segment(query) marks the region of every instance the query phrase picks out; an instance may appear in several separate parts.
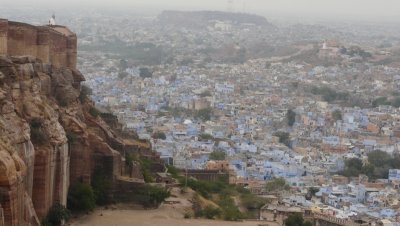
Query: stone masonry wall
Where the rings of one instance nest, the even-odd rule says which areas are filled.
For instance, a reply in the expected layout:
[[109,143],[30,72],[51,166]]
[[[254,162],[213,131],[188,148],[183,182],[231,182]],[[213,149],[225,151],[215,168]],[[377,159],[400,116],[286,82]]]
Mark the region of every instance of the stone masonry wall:
[[[0,19],[0,55],[17,56],[31,56],[40,60],[46,64],[51,64],[56,67],[67,67],[72,69],[76,69],[77,47],[77,38],[75,34],[64,34],[58,31],[51,26],[35,26],[18,22],[8,21],[4,19]],[[62,26],[56,26],[59,28],[66,28]]]

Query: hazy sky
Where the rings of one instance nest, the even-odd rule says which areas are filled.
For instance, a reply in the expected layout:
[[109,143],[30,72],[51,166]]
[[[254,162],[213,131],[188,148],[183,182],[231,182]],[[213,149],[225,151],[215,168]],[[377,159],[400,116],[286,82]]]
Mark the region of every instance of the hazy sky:
[[[265,15],[272,14],[278,14],[298,16],[321,17],[327,17],[340,19],[343,18],[350,18],[364,20],[385,20],[389,21],[400,22],[400,0],[231,0],[234,2],[231,8],[235,11],[243,11]],[[48,8],[59,7],[63,5],[88,7],[93,8],[101,6],[138,9],[145,8],[153,8],[157,10],[170,9],[201,10],[225,10],[229,9],[228,0],[1,0],[3,7],[10,4],[13,5],[17,4],[32,5],[36,6],[41,5]]]

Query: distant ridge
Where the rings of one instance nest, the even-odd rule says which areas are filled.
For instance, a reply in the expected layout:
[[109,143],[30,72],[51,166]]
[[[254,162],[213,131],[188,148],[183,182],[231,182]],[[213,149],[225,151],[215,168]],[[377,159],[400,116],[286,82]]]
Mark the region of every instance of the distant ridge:
[[160,23],[167,24],[188,27],[202,27],[207,26],[208,22],[213,20],[226,21],[230,21],[235,24],[254,24],[258,26],[268,27],[273,28],[274,26],[264,17],[258,15],[243,13],[236,13],[217,11],[174,11],[171,10],[167,11],[163,11],[159,16]]

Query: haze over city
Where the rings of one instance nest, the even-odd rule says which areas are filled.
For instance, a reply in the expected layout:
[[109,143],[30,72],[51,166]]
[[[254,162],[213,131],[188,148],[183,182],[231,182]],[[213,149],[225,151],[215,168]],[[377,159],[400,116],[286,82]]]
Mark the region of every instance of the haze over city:
[[0,226],[302,226],[400,226],[400,25],[400,0],[106,0],[0,0]]
[[117,0],[111,1],[81,0],[60,1],[42,0],[33,1],[27,0],[2,0],[2,6],[24,6],[46,8],[50,10],[60,10],[65,7],[80,8],[88,10],[101,8],[106,9],[123,9],[135,11],[148,10],[154,10],[158,11],[167,9],[172,10],[225,10],[230,9],[237,12],[257,13],[266,16],[280,16],[292,18],[304,18],[325,19],[341,21],[348,19],[359,21],[390,22],[397,23],[400,19],[400,14],[397,12],[400,7],[400,2],[396,0],[304,0],[234,0],[230,5],[228,0],[166,0],[162,1],[156,0]]

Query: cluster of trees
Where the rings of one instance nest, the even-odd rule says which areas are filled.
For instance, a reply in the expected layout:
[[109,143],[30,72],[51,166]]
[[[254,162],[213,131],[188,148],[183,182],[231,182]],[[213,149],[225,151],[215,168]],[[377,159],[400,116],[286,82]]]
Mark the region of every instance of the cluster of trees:
[[288,218],[284,220],[284,225],[287,226],[312,226],[313,224],[311,222],[307,221],[305,221],[302,215],[303,214],[297,213],[296,214],[292,214],[288,216]]
[[203,140],[207,140],[205,141],[209,140],[213,140],[214,138],[211,134],[205,133],[203,133],[199,135],[199,139]]
[[170,112],[174,117],[185,117],[192,116],[203,121],[207,121],[210,120],[213,115],[213,113],[212,108],[206,108],[199,110],[195,111],[188,109],[187,109],[180,107],[172,107],[174,108],[169,107],[165,107],[163,110]]
[[139,73],[140,77],[144,79],[145,78],[151,78],[153,74],[152,70],[151,72],[150,69],[146,67],[143,67],[139,69]]
[[[131,194],[133,199],[131,200],[138,202],[142,205],[147,208],[151,208],[158,207],[164,200],[170,196],[170,192],[165,188],[146,184],[143,187],[136,189],[134,194]],[[130,200],[129,197],[128,200]]]
[[100,114],[101,113],[96,107],[92,106],[89,108],[89,114],[94,117],[97,118]]
[[206,108],[199,110],[195,112],[195,117],[204,121],[209,121],[211,119],[212,113],[212,109],[210,108]]
[[307,200],[311,200],[313,196],[315,196],[317,192],[319,192],[320,189],[316,187],[310,187],[308,190],[308,191],[305,197]]
[[220,194],[222,195],[218,195],[218,200],[215,200],[216,204],[215,206],[210,204],[203,207],[199,204],[199,198],[197,197],[194,204],[194,216],[197,217],[204,217],[208,219],[223,219],[229,221],[236,221],[247,218],[246,217],[246,213],[242,213],[239,209],[235,203],[234,199],[229,195],[225,194]]
[[213,151],[209,156],[209,159],[212,160],[225,160],[226,156],[226,153],[222,150],[217,150]]
[[[171,195],[166,188],[146,184],[143,186],[138,188],[132,193],[121,194],[121,198],[116,197],[115,200],[111,200],[108,195],[111,188],[111,182],[100,175],[96,175],[98,176],[93,178],[92,186],[90,185],[78,182],[70,187],[68,195],[68,210],[64,210],[60,207],[56,206],[54,211],[49,213],[50,216],[56,215],[60,217],[60,221],[70,216],[63,213],[70,213],[69,210],[73,213],[84,213],[92,211],[97,205],[106,205],[115,201],[128,202],[135,202],[140,204],[147,208],[150,207],[156,207],[167,198]],[[47,221],[53,222],[52,217],[49,217]],[[57,210],[59,212],[52,213]],[[53,224],[47,224],[48,226]]]
[[371,53],[367,52],[359,47],[357,46],[352,46],[348,48],[343,47],[339,50],[341,54],[347,55],[351,57],[358,56],[362,57],[364,59],[372,57]]
[[331,115],[333,119],[335,122],[339,120],[342,120],[342,112],[339,110],[334,110]]
[[287,118],[288,124],[290,127],[294,125],[296,118],[296,113],[291,109],[290,108],[287,112],[286,116]]
[[112,187],[112,180],[103,169],[96,168],[93,174],[92,175],[91,182],[91,186],[93,190],[94,196],[95,194],[96,205],[106,205],[113,202],[109,194]]
[[187,180],[183,177],[178,177],[179,182],[183,185],[187,184],[187,186],[199,193],[202,196],[206,198],[212,198],[212,193],[216,194],[223,193],[223,191],[228,189],[229,188],[229,184],[227,184],[226,180],[227,179],[222,176],[217,181],[213,182],[198,180],[191,178],[187,178]]
[[[110,194],[112,184],[111,179],[105,171],[96,167],[92,176],[91,184],[87,184],[78,182],[70,186],[68,194],[67,208],[73,213],[84,213],[92,211],[97,205],[106,205],[114,202],[115,201],[131,201],[139,203],[146,207],[154,207],[166,199],[170,195],[167,189],[159,187],[155,187],[148,185],[137,189],[134,194],[126,194],[128,197],[124,200],[111,199]],[[152,164],[151,160],[145,157],[139,157],[127,155],[126,160],[128,166],[131,166],[133,160],[140,163],[141,169],[145,182],[149,183],[155,181],[150,170]]]
[[[225,220],[234,221],[242,219],[254,217],[259,208],[268,202],[264,199],[256,196],[252,194],[246,189],[242,187],[229,184],[227,176],[220,176],[217,181],[204,181],[191,178],[186,178],[183,176],[179,175],[179,171],[173,166],[168,166],[168,172],[179,181],[182,186],[186,185],[203,197],[212,201],[218,205],[214,206],[208,205],[203,208],[197,203],[200,201],[194,202],[194,207],[195,217],[205,217],[211,219],[220,218]],[[246,212],[241,212],[238,207],[233,198],[233,196],[238,196],[242,205],[246,208]],[[184,217],[190,217],[189,215]]]
[[133,46],[117,38],[112,41],[103,41],[99,44],[93,45],[83,45],[79,48],[84,51],[100,51],[114,54],[109,56],[117,55],[120,58],[127,59],[134,62],[138,64],[149,65],[157,65],[161,64],[163,60],[163,56],[167,55],[164,50],[162,46],[158,46],[152,43],[135,43]]
[[200,94],[200,97],[207,97],[212,96],[211,92],[208,90],[205,91]]
[[390,99],[387,97],[379,97],[373,100],[372,103],[372,107],[377,107],[381,105],[388,105],[392,106],[396,108],[399,108],[400,106],[400,97],[398,96],[397,96]]
[[345,165],[345,169],[339,174],[349,177],[355,177],[361,174],[365,174],[372,179],[388,178],[388,173],[389,169],[396,169],[400,168],[400,155],[392,156],[385,152],[378,150],[370,152],[367,156],[368,156],[368,163],[364,164],[362,160],[357,158],[353,158],[346,160]]
[[[241,205],[246,208],[248,212],[247,214],[249,218],[253,218],[258,215],[257,214],[260,208],[266,204],[267,204],[267,200],[259,197],[253,194],[248,190],[243,188],[244,189],[240,189],[240,187],[238,187],[237,190],[240,191],[241,195],[240,196]],[[244,190],[242,191],[239,190]]]
[[41,226],[57,226],[61,225],[63,221],[67,221],[71,216],[71,212],[64,206],[59,203],[56,203],[50,208],[48,213],[41,223]]
[[339,101],[344,101],[348,99],[349,97],[349,93],[345,92],[338,92],[335,90],[329,87],[325,86],[321,87],[313,86],[310,91],[312,94],[317,95],[321,95],[324,101],[330,102]]
[[273,179],[268,181],[265,186],[267,192],[276,192],[280,191],[289,190],[290,188],[289,184],[287,182],[284,178],[273,178]]
[[245,219],[246,217],[245,213],[242,213],[236,205],[234,200],[229,194],[225,193],[226,194],[220,194],[219,200],[217,203],[220,207],[222,210],[223,215],[223,219],[229,221],[236,221],[241,219]]
[[93,92],[92,89],[87,86],[83,85],[82,84],[80,92],[79,99],[81,102],[82,103],[87,99],[88,99],[89,96],[92,95]]
[[222,214],[221,208],[210,205],[208,205],[202,209],[200,205],[197,210],[195,212],[195,217],[204,217],[208,219],[214,219],[219,218]]
[[164,132],[158,131],[154,133],[153,133],[152,137],[154,138],[152,139],[159,139],[166,140],[166,134]]
[[67,202],[68,203],[67,208],[73,212],[80,213],[84,213],[90,211],[91,211],[95,208],[96,204],[96,199],[95,194],[92,187],[90,185],[79,182],[78,182],[70,186]]
[[290,134],[286,132],[278,131],[273,134],[274,136],[279,137],[279,142],[286,145],[287,147],[291,147]]
[[127,154],[126,157],[127,164],[131,164],[133,160],[134,161],[138,162],[140,165],[140,169],[143,176],[145,182],[147,183],[151,183],[155,180],[152,173],[151,172],[151,167],[153,163],[153,161],[149,158],[142,156],[138,157],[134,155]]

